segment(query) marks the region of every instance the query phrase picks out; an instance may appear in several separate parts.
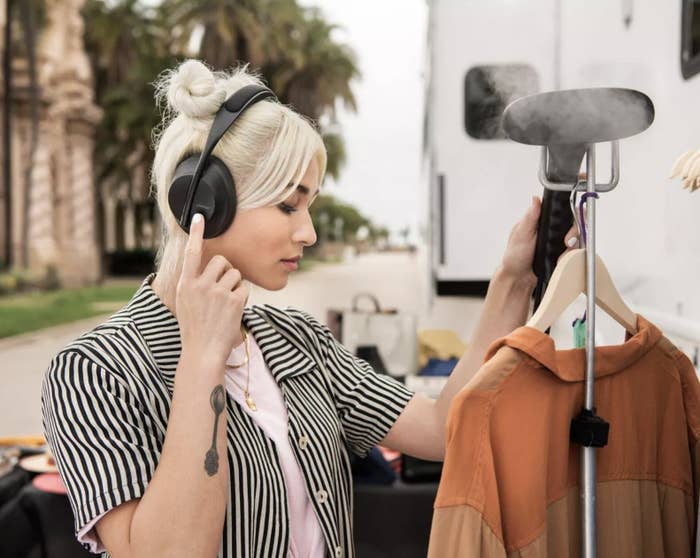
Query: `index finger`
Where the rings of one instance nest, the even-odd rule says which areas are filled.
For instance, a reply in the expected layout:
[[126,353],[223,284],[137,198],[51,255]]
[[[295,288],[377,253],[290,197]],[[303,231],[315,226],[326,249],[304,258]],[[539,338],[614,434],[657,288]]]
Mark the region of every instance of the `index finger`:
[[198,276],[201,263],[202,251],[204,241],[203,237],[204,229],[204,220],[202,214],[196,213],[193,217],[190,226],[189,234],[184,252],[182,272],[182,276],[193,278]]

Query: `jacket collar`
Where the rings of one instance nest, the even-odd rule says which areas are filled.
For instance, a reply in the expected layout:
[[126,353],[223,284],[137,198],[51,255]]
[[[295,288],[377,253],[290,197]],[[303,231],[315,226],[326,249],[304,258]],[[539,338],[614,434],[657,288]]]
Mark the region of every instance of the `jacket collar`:
[[[256,305],[244,308],[242,320],[244,325],[253,337],[260,348],[265,362],[277,383],[305,373],[313,369],[316,364],[299,332],[299,328],[285,312],[267,305]],[[146,343],[157,367],[169,382],[173,381],[182,348],[179,324],[176,317],[160,299],[151,286],[156,273],[152,273],[146,277],[137,291],[127,305],[127,310]]]
[[[552,338],[537,329],[525,326],[517,329],[507,336],[494,342],[488,349],[486,360],[490,359],[502,346],[509,346],[524,353],[539,363],[563,381],[572,382],[584,382],[585,375],[586,357],[585,348],[577,349],[557,350]],[[595,378],[601,377],[619,372],[629,367],[646,355],[662,338],[661,331],[641,315],[637,315],[637,333],[633,335],[627,334],[625,342],[620,345],[595,347]]]

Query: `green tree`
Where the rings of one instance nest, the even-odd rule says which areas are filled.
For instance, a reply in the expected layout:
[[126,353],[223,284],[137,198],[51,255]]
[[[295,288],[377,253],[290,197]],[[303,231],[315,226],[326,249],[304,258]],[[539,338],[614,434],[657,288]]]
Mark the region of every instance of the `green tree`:
[[326,174],[336,179],[340,178],[341,170],[346,160],[346,155],[345,144],[341,135],[333,132],[323,132],[322,136],[327,153],[327,163]]
[[306,10],[303,25],[299,30],[299,40],[295,45],[303,53],[301,65],[294,65],[294,59],[284,59],[278,63],[273,62],[262,67],[264,75],[269,76],[271,85],[284,101],[294,106],[296,110],[316,120],[327,114],[335,115],[335,102],[340,99],[349,110],[356,110],[356,102],[350,86],[352,80],[360,76],[353,52],[345,45],[339,44],[332,39],[331,34],[337,26],[327,23],[321,16],[319,10],[311,8]]
[[201,28],[201,40],[197,55],[216,69],[224,69],[232,66],[241,60],[249,62],[255,67],[265,63],[267,52],[266,41],[270,16],[266,12],[268,3],[263,0],[165,0],[162,6],[176,37],[178,50],[186,52],[193,34]]
[[370,238],[375,241],[380,239],[387,241],[390,235],[388,228],[381,226],[376,227],[370,227]]
[[337,219],[341,219],[343,224],[343,236],[342,241],[347,242],[354,241],[358,230],[363,226],[368,228],[371,241],[388,237],[388,232],[385,228],[376,226],[365,216],[360,213],[354,206],[340,201],[332,195],[320,194],[312,206],[311,213],[313,225],[317,232],[319,244],[334,237],[334,225]]

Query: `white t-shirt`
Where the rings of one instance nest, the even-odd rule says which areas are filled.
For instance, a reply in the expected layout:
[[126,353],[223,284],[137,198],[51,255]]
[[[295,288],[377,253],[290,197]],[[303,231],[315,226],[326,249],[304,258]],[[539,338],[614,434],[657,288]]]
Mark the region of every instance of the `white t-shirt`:
[[[288,416],[281,391],[264,361],[262,354],[252,335],[249,334],[250,364],[250,394],[258,410],[252,411],[246,403],[242,387],[246,386],[247,366],[236,368],[227,367],[225,378],[227,391],[265,432],[276,445],[287,488],[290,524],[290,535],[289,558],[323,558],[325,554],[325,543],[321,528],[306,490],[303,475],[293,453],[288,437]],[[226,363],[241,364],[245,359],[245,347],[242,343],[232,351]],[[233,384],[234,379],[239,386]]]

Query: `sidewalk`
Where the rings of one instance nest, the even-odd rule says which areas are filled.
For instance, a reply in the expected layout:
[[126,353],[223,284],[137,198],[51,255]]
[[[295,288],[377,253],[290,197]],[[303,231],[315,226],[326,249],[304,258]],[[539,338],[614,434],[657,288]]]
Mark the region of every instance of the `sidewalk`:
[[38,434],[42,432],[40,413],[40,391],[43,374],[53,355],[83,332],[88,331],[106,319],[109,315],[102,315],[79,321],[61,325],[0,340],[0,359],[1,364],[0,382],[0,436],[27,434]]

